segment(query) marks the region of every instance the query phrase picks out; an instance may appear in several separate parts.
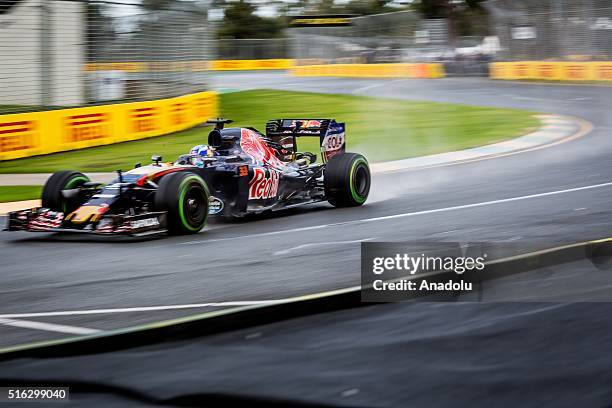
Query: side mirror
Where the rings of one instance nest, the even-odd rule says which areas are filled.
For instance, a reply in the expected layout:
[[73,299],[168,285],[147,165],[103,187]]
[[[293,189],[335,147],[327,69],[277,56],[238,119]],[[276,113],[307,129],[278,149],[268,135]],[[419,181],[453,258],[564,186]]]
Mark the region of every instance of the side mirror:
[[61,194],[63,197],[64,198],[68,200],[72,200],[78,198],[80,193],[80,189],[76,188],[78,189],[73,189],[61,190]]
[[186,165],[191,164],[190,161],[190,157],[188,154],[184,154],[184,155],[179,156],[176,162],[176,164],[181,165]]
[[135,168],[140,168],[142,166],[141,163],[136,163],[134,167]]
[[158,155],[153,155],[152,157],[151,155],[151,159],[157,166],[162,160],[162,156]]

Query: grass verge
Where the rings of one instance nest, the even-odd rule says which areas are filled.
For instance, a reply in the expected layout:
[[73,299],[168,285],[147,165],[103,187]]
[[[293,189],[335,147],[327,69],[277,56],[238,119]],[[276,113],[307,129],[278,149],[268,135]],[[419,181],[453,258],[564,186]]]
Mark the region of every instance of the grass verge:
[[37,186],[26,185],[22,186],[0,186],[0,203],[6,202],[17,201],[29,200],[36,199],[40,198],[42,186]]
[[[221,94],[222,116],[236,120],[232,126],[253,126],[261,130],[265,128],[265,120],[282,117],[303,118],[334,118],[347,124],[347,150],[362,153],[372,162],[386,161],[456,150],[493,143],[518,136],[536,128],[540,124],[530,111],[438,103],[409,101],[346,95],[266,90],[256,90]],[[148,163],[152,154],[161,154],[166,161],[175,160],[179,154],[186,153],[194,145],[206,143],[210,128],[199,127],[175,134],[135,141],[29,158],[0,162],[0,173],[22,173],[51,172],[63,169],[72,169],[88,172],[112,171],[118,169],[130,169],[137,162]],[[314,138],[301,138],[298,142],[300,151],[319,152],[318,140]]]

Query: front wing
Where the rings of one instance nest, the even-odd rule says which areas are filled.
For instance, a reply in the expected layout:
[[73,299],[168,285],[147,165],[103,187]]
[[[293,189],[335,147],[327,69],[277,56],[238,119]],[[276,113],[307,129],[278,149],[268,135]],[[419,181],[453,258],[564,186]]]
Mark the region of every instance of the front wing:
[[10,231],[53,232],[86,233],[100,235],[117,235],[139,237],[167,233],[166,212],[152,212],[136,215],[105,215],[99,221],[80,224],[74,224],[64,220],[64,213],[52,211],[45,208],[34,208],[30,209],[8,213],[8,224],[6,230]]

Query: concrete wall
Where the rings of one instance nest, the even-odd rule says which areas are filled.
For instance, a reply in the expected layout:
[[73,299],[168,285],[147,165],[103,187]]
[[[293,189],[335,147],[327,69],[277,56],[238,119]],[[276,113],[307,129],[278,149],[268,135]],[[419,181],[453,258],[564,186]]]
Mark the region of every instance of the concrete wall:
[[85,104],[84,95],[84,75],[83,68],[85,64],[86,40],[86,16],[84,3],[68,1],[51,1],[53,16],[52,21],[53,43],[52,92],[54,105],[69,106]]
[[[57,106],[69,106],[82,104],[84,100],[82,73],[85,55],[85,15],[82,3],[46,0],[22,0],[0,16],[0,105],[31,105],[38,106],[46,103]],[[43,98],[45,92],[48,98]]]

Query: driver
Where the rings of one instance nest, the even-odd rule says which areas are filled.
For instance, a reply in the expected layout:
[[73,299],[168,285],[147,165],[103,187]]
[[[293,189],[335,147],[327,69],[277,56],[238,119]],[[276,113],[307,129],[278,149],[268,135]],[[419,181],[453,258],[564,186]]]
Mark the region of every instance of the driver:
[[217,155],[213,147],[212,147],[208,145],[196,145],[191,149],[189,154],[194,155],[196,155],[204,157],[213,157]]
[[219,154],[211,146],[205,145],[196,145],[190,150],[188,154],[184,154],[178,157],[176,164],[183,165],[194,165],[202,168],[205,164],[203,158],[207,158],[216,156]]

